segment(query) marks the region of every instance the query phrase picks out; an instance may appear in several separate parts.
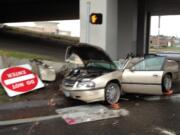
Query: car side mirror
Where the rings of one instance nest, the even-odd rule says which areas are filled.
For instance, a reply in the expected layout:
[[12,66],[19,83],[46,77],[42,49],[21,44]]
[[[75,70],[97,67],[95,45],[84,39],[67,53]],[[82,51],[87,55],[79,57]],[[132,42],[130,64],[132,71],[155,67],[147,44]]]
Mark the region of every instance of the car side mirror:
[[135,71],[135,67],[134,66],[130,68],[130,71],[133,72]]

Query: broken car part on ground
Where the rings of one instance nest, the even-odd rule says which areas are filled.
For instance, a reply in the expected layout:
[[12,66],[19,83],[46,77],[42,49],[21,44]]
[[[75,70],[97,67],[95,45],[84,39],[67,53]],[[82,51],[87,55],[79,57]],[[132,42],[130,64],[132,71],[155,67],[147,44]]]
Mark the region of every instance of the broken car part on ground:
[[1,77],[1,83],[4,88],[9,96],[11,97],[14,96],[28,92],[34,90],[44,87],[44,85],[41,81],[41,80],[45,82],[46,83],[55,81],[56,77],[56,73],[54,68],[45,63],[41,60],[34,59],[32,60],[18,60],[15,58],[1,56],[1,71],[0,69]]

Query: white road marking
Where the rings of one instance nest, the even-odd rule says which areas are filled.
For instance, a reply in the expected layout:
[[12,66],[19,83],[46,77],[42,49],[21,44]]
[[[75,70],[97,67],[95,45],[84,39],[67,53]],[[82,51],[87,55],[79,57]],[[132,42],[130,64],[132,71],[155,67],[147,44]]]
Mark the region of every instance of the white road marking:
[[30,118],[22,119],[14,120],[0,121],[0,126],[4,126],[13,125],[19,124],[30,123],[40,121],[50,120],[53,119],[60,118],[63,116],[59,115],[52,115],[50,116],[38,117]]
[[165,100],[170,100],[168,99],[174,100],[178,100],[179,99],[180,101],[180,94],[173,94],[175,95],[167,96],[157,96],[147,97],[143,99],[147,101],[152,101]]
[[177,134],[173,131],[168,130],[163,128],[157,127],[154,129],[158,131],[163,135],[175,135]]

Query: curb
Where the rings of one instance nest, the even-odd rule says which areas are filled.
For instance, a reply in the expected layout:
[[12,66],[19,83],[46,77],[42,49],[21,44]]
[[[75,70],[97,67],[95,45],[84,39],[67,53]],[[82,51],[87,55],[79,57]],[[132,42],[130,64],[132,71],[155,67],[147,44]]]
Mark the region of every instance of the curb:
[[[49,100],[40,100],[27,101],[23,101],[12,103],[1,104],[0,107],[0,111],[9,110],[13,110],[11,109],[16,110],[20,109],[31,108],[42,107],[49,106],[49,101],[50,100],[52,99],[47,99]],[[59,105],[60,104],[64,102],[64,98],[56,98],[52,100],[55,102],[54,103]]]
[[61,115],[57,114],[57,115],[46,116],[42,117],[38,117],[30,118],[22,119],[14,120],[0,121],[0,126],[7,126],[21,124],[29,123],[42,121],[54,119],[59,118],[61,118]]

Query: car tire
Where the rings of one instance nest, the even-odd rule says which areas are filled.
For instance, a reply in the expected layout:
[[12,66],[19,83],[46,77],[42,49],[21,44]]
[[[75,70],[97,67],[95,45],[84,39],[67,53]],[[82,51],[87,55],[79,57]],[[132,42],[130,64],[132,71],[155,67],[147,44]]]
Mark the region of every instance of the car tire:
[[116,83],[111,83],[113,82],[109,83],[108,83],[105,89],[105,99],[106,103],[111,105],[117,103],[119,101],[121,94],[120,86]]
[[167,92],[172,89],[172,76],[169,74],[165,74],[163,78],[162,83],[163,92]]

